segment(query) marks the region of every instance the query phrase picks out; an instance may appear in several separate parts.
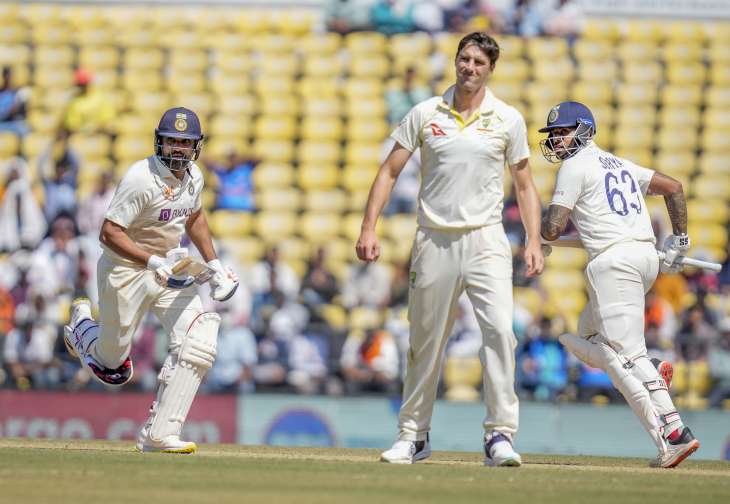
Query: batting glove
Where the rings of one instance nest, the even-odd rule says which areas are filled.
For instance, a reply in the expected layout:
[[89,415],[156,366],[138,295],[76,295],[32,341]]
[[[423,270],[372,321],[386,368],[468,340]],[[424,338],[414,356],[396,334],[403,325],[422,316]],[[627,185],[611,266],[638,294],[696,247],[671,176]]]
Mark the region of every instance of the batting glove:
[[194,283],[195,278],[186,274],[181,276],[173,274],[171,265],[167,261],[167,260],[159,256],[152,255],[149,259],[146,267],[154,272],[155,281],[161,286],[168,288],[180,290],[189,287]]
[[685,234],[679,235],[671,235],[666,238],[664,243],[663,250],[665,256],[664,259],[660,265],[660,270],[665,273],[676,273],[680,271],[682,267],[681,264],[677,264],[677,259],[685,254],[690,249],[690,238]]
[[239,279],[235,272],[230,268],[224,268],[219,259],[215,259],[208,262],[207,264],[211,269],[215,270],[215,273],[209,282],[211,286],[211,297],[217,301],[225,301],[231,298],[236,291],[239,284]]

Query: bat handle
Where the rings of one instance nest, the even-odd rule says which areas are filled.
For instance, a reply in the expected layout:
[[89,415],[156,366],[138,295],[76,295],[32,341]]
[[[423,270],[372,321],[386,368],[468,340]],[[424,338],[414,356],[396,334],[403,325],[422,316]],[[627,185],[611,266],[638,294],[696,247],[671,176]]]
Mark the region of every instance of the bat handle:
[[[721,264],[701,260],[685,256],[681,256],[676,259],[683,266],[690,266],[703,269],[709,270],[715,272],[720,272],[722,268]],[[664,251],[658,251],[658,256],[660,261],[663,261],[665,257]]]

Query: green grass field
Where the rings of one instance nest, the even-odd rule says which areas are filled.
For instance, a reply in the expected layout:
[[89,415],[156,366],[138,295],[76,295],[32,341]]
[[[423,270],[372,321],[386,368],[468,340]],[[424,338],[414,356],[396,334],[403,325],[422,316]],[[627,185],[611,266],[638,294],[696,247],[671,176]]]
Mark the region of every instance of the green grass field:
[[660,504],[670,502],[685,502],[692,504],[730,502],[730,462],[687,460],[678,469],[662,470],[647,468],[648,460],[574,456],[523,455],[523,468],[483,468],[479,453],[435,452],[431,459],[412,466],[396,466],[379,463],[377,450],[293,448],[227,445],[203,445],[195,455],[142,454],[135,452],[131,442],[9,439],[0,438],[0,502],[10,504],[54,503],[59,504],[87,502],[153,504],[170,502],[179,503],[363,503],[400,502],[461,504],[465,502],[494,503],[623,503]]

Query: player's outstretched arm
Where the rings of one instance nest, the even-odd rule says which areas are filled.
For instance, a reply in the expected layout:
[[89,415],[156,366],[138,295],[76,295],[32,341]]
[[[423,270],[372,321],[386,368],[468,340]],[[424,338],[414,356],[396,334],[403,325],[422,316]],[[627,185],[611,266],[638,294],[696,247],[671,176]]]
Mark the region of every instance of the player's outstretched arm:
[[359,238],[356,244],[356,252],[359,259],[370,262],[377,260],[380,254],[379,245],[375,231],[378,218],[389,198],[390,193],[398,177],[413,153],[396,142],[389,155],[381,166],[371,187],[368,198]]
[[678,235],[687,234],[687,223],[688,219],[686,201],[681,182],[669,176],[656,171],[653,175],[648,187],[648,194],[659,195],[664,196],[665,202],[670,218],[674,235]]
[[528,277],[540,274],[544,267],[544,258],[541,247],[541,241],[539,235],[541,206],[538,193],[533,180],[527,158],[509,167],[514,181],[517,201],[520,211],[521,218],[527,234],[527,242],[524,257],[527,268],[526,273]]

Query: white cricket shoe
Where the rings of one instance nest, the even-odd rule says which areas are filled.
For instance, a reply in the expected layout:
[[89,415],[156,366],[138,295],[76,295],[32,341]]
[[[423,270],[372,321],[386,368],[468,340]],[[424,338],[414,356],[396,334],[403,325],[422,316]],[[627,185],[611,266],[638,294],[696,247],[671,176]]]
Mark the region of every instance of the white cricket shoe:
[[679,437],[674,441],[666,439],[666,452],[660,453],[654,461],[650,464],[652,467],[671,468],[675,467],[697,450],[700,446],[700,442],[696,439],[688,427],[684,427]]
[[412,464],[420,460],[430,457],[431,452],[430,442],[428,438],[423,441],[413,441],[397,440],[389,450],[385,451],[381,454],[380,461],[395,464]]
[[485,459],[484,464],[488,466],[511,467],[518,467],[522,465],[521,457],[513,448],[511,439],[508,435],[495,431],[493,431],[485,437],[484,444]]
[[196,443],[187,441],[180,440],[179,436],[174,435],[166,436],[163,440],[158,442],[150,439],[147,433],[147,428],[145,427],[140,432],[137,439],[136,450],[143,453],[148,452],[187,454],[195,453],[197,449]]

